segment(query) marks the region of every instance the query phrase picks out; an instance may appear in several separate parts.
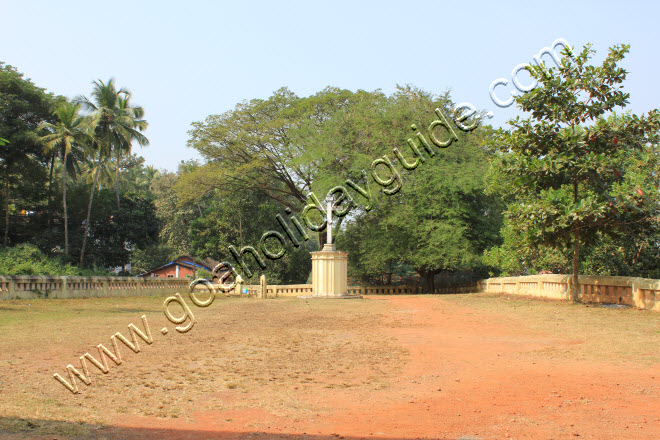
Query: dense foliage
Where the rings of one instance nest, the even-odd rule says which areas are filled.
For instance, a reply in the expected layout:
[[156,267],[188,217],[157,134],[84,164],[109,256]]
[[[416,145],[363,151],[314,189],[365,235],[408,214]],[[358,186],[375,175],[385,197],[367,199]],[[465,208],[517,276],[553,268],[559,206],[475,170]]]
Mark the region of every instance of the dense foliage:
[[[522,255],[529,257],[530,248],[544,246],[555,251],[554,256],[572,254],[573,282],[571,296],[577,298],[581,248],[593,247],[588,263],[593,269],[609,252],[607,243],[620,243],[618,247],[626,248],[628,262],[617,270],[613,266],[609,271],[619,273],[626,266],[639,269],[640,250],[646,246],[657,250],[660,176],[657,172],[660,112],[653,110],[646,115],[614,115],[613,109],[627,105],[629,97],[621,88],[627,72],[617,65],[628,51],[628,45],[612,47],[600,67],[587,64],[593,52],[588,45],[578,55],[567,49],[559,69],[547,69],[543,66],[528,69],[539,86],[515,99],[520,110],[532,113],[528,118],[510,120],[511,130],[500,129],[490,145],[494,157],[490,189],[503,195],[507,203],[507,227],[511,230],[504,233],[509,240],[497,254],[490,253],[493,262],[515,249],[523,249]],[[543,251],[542,259],[549,255]]]
[[[315,207],[308,220],[321,226],[298,243],[284,239],[280,258],[264,258],[264,236],[269,230],[284,234],[282,219],[303,218],[313,199],[323,200],[329,193],[335,196],[333,230],[338,248],[349,252],[349,277],[362,283],[381,284],[422,281],[430,293],[438,281],[482,278],[492,274],[517,275],[544,271],[660,277],[658,138],[660,115],[656,109],[643,116],[612,112],[627,105],[628,96],[621,87],[627,73],[617,65],[629,48],[616,45],[601,66],[590,66],[590,47],[577,54],[567,51],[559,69],[529,68],[539,86],[515,99],[527,116],[510,121],[511,128],[495,130],[472,117],[476,130],[460,130],[450,94],[435,95],[412,86],[397,87],[393,94],[328,88],[304,98],[283,87],[267,98],[240,102],[235,108],[193,123],[188,144],[202,155],[203,161],[181,162],[175,172],[154,169],[132,152],[132,144],[147,145],[145,110],[133,103],[131,92],[110,81],[94,81],[90,98],[80,96],[71,100],[46,93],[11,67],[0,63],[0,205],[3,241],[1,274],[78,274],[105,273],[112,268],[135,276],[184,254],[236,264],[229,249],[256,248],[266,263],[262,269],[250,255],[246,260],[255,280],[264,272],[269,283],[305,283],[312,270],[309,253],[325,245],[324,218]],[[278,246],[272,234],[269,246]],[[452,140],[443,146],[438,139]]]
[[86,269],[81,269],[69,263],[64,262],[61,257],[50,257],[34,245],[26,243],[12,247],[8,247],[0,249],[0,272],[3,276],[10,275],[47,275],[70,276],[97,276],[110,275],[110,273],[101,269],[96,270]]
[[[415,146],[422,150],[418,158],[409,143],[425,143],[410,130],[413,124],[430,140],[427,128],[437,117],[436,108],[448,116],[453,114],[453,104],[448,94],[437,96],[408,85],[387,96],[381,92],[351,91],[329,88],[307,98],[298,97],[286,89],[279,90],[269,99],[241,103],[233,110],[193,125],[190,144],[207,159],[206,163],[184,172],[175,187],[180,198],[186,201],[216,200],[192,227],[194,233],[193,248],[208,247],[207,253],[228,259],[227,245],[257,244],[261,234],[275,227],[274,216],[285,208],[299,214],[310,200],[308,195],[311,190],[320,200],[337,188],[335,205],[342,213],[336,216],[333,227],[340,247],[350,253],[350,277],[365,282],[391,282],[393,278],[380,276],[396,267],[398,271],[411,270],[425,279],[428,291],[432,291],[434,276],[443,271],[470,270],[481,266],[480,255],[485,248],[497,244],[500,224],[499,206],[495,198],[484,194],[484,176],[488,166],[486,153],[480,146],[483,131],[461,135],[451,148]],[[309,264],[283,271],[276,279],[293,279],[289,274],[294,273],[301,282]],[[301,247],[286,254],[294,262],[308,262],[307,250]],[[349,179],[369,193],[368,198],[344,186]],[[311,249],[319,249],[325,242],[325,234],[311,232],[318,239]],[[247,208],[252,224],[246,225],[239,215]],[[372,170],[375,158],[385,162],[379,172]],[[242,223],[246,232],[241,239],[237,226]],[[277,260],[271,267],[287,263]],[[371,179],[377,173],[381,183]],[[323,222],[318,215],[312,223]],[[259,196],[246,196],[251,190]]]
[[[133,140],[144,146],[148,140],[139,132],[146,128],[142,109],[130,103],[131,94],[128,90],[115,88],[114,81],[94,83],[91,100],[81,96],[72,101],[46,93],[12,67],[0,62],[0,177],[2,184],[3,245],[7,248],[24,243],[33,243],[51,257],[104,272],[109,268],[124,267],[130,262],[132,249],[146,246],[157,239],[159,231],[153,194],[140,182],[154,176],[154,171],[143,165],[143,159],[129,155]],[[111,189],[114,183],[116,207],[111,204]],[[63,265],[59,272],[68,273]],[[89,240],[87,255],[83,252]],[[120,200],[125,201],[125,206],[120,206]],[[96,196],[97,205],[92,204]]]

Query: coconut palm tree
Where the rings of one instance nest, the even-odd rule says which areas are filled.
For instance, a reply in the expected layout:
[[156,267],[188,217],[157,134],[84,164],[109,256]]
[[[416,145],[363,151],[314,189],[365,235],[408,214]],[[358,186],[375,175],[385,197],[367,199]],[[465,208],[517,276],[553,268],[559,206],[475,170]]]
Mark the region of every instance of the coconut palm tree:
[[151,189],[151,186],[156,178],[160,175],[160,171],[153,166],[151,165],[147,165],[149,166],[146,166],[144,171],[146,184],[147,189]]
[[60,154],[63,166],[62,178],[65,243],[64,250],[65,255],[69,255],[68,242],[68,223],[67,200],[67,171],[69,164],[72,150],[82,150],[88,144],[91,139],[89,131],[90,126],[89,119],[79,113],[79,105],[71,102],[64,102],[57,107],[53,113],[57,118],[58,121],[54,124],[46,122],[40,124],[38,128],[49,132],[40,138],[41,142],[44,143],[44,153]]
[[97,188],[101,189],[101,183],[112,183],[113,177],[108,163],[105,159],[105,155],[103,147],[95,139],[92,143],[92,159],[89,164],[85,176],[86,181],[92,184],[88,205],[86,219],[84,225],[84,232],[79,265],[83,266],[85,248],[90,226],[92,208],[95,192]]
[[[136,141],[139,145],[144,146],[150,145],[148,139],[140,133],[134,133],[128,132],[118,137],[119,144],[113,147],[116,156],[115,179],[115,185],[117,205],[118,211],[120,207],[119,196],[119,174],[121,159],[122,155],[130,155],[132,152],[132,141]],[[118,108],[125,114],[126,120],[131,122],[133,128],[140,132],[144,130],[148,127],[148,123],[144,118],[144,111],[142,107],[138,106],[134,106],[130,104],[130,100],[131,96],[129,92],[125,90],[125,93],[118,96]]]
[[[96,159],[97,160],[89,162],[84,173],[83,177],[87,183],[91,184],[100,191],[104,187],[110,187],[114,182],[114,169],[108,161]],[[96,151],[95,156],[99,153]]]
[[[149,140],[140,132],[147,128],[148,124],[144,119],[144,111],[142,107],[131,105],[130,101],[131,95],[130,91],[124,88],[117,91],[113,78],[106,83],[100,80],[94,82],[94,88],[92,92],[92,101],[83,96],[76,99],[92,114],[95,127],[95,133],[106,157],[111,157],[114,152],[117,162],[116,174],[118,178],[121,157],[123,153],[130,153],[133,140],[142,146],[149,145]],[[117,177],[116,182],[116,190],[117,208],[119,211],[119,181]]]
[[[131,141],[136,141],[141,145],[148,145],[148,140],[140,131],[146,128],[147,124],[143,119],[144,112],[142,108],[131,106],[129,102],[131,94],[129,90],[122,88],[118,91],[112,78],[106,83],[100,80],[93,82],[92,101],[82,95],[75,100],[91,113],[91,119],[93,126],[95,145],[98,150],[98,162],[94,172],[93,185],[90,197],[80,259],[81,266],[84,260],[84,251],[89,230],[94,191],[98,183],[99,172],[104,168],[106,159],[112,157],[112,153],[116,151],[118,160],[121,156],[121,151],[130,150]],[[117,186],[117,208],[119,211],[119,192]]]

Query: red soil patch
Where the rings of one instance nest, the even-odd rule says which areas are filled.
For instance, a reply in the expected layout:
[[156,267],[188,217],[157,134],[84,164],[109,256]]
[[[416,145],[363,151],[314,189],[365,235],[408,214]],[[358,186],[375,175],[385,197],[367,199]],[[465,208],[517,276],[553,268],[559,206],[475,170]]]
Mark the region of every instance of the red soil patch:
[[[585,343],[585,338],[540,330],[506,314],[491,310],[476,310],[460,305],[448,298],[392,296],[370,298],[388,302],[395,307],[383,320],[382,334],[393,336],[410,354],[401,374],[391,379],[387,390],[374,391],[365,388],[328,388],[319,383],[316,391],[297,396],[305,410],[298,413],[288,410],[277,414],[261,408],[234,409],[196,412],[191,415],[192,422],[132,416],[114,417],[114,427],[100,429],[97,436],[109,438],[173,439],[240,438],[309,439],[359,438],[434,439],[660,439],[660,403],[657,393],[660,377],[659,365],[587,357],[582,359],[544,353],[576,353],[575,346]],[[242,394],[236,390],[225,390],[222,395],[225,400],[241,400]],[[648,348],[657,356],[657,346]]]

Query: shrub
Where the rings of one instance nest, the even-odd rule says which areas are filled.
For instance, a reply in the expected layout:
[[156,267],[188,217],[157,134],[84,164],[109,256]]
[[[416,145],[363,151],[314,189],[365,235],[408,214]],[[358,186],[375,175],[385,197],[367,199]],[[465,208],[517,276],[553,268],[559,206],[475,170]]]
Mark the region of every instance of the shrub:
[[64,276],[78,276],[111,275],[106,270],[90,269],[81,269],[68,263],[64,263],[60,258],[50,258],[36,246],[31,244],[20,244],[14,247],[8,247],[0,250],[0,275],[41,275]]

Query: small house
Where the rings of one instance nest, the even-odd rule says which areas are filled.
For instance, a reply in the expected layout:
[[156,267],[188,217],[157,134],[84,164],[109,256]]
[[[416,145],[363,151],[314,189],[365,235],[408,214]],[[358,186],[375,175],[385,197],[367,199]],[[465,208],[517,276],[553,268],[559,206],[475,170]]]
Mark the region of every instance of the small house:
[[[211,273],[218,263],[208,258],[206,259],[200,259],[187,255],[183,255],[170,262],[138,276],[143,277],[180,278],[193,278],[195,271],[204,270]],[[223,269],[221,273],[225,272]]]

